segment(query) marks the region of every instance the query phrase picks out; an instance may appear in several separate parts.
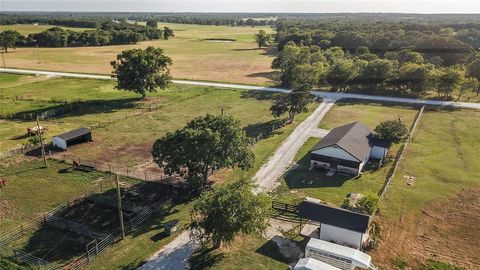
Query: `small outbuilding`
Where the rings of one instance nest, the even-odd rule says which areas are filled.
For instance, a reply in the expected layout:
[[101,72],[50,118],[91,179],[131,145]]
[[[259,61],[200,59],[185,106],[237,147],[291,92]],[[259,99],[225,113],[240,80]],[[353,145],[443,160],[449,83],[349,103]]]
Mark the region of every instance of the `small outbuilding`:
[[341,270],[338,268],[313,258],[301,258],[294,267],[294,270]]
[[368,233],[369,229],[370,216],[345,209],[330,206],[323,204],[317,199],[307,197],[299,206],[299,216],[303,219],[319,224],[318,229],[318,234],[313,236],[322,240],[357,249],[361,249],[362,247],[367,241],[369,237]]
[[365,125],[359,122],[355,122],[342,126],[338,127],[330,131],[310,152],[311,166],[356,175],[360,174],[366,163],[371,159],[376,159],[382,162],[386,155],[388,147],[386,143],[378,139],[373,132]]
[[62,134],[54,136],[52,139],[52,145],[55,147],[65,150],[67,150],[68,146],[76,143],[92,141],[92,137],[91,130],[87,128],[80,128],[78,129],[72,130]]

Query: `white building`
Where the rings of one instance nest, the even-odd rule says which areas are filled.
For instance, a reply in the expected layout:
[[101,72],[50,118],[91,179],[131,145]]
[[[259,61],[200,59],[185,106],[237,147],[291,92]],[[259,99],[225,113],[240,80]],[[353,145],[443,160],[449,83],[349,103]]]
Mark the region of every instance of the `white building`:
[[304,219],[318,223],[318,233],[315,237],[325,241],[331,242],[357,249],[361,249],[363,245],[369,238],[368,232],[369,226],[370,216],[344,209],[330,206],[320,203],[320,201],[312,198],[307,197],[299,206],[299,216]]
[[297,263],[294,268],[294,270],[340,270],[339,268],[335,267],[323,262],[313,258],[301,258]]
[[[353,270],[357,268],[364,269],[375,269],[371,261],[371,257],[367,254],[355,249],[313,238],[311,238],[308,243],[305,249],[305,258],[312,258],[322,262],[326,263],[331,266],[344,270]],[[315,269],[325,269],[323,268],[312,268]]]
[[382,161],[385,157],[387,153],[387,143],[378,139],[370,129],[365,125],[359,122],[353,123],[338,127],[332,130],[310,151],[311,165],[315,167],[319,167],[332,170],[346,173],[356,175],[360,173],[367,162],[372,158]]

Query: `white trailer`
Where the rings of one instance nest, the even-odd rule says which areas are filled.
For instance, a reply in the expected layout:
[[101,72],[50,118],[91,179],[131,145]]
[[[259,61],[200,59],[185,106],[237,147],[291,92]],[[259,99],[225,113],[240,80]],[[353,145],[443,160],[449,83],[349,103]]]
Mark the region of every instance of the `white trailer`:
[[328,264],[343,270],[352,270],[356,268],[365,269],[374,269],[373,264],[371,264],[371,257],[367,254],[355,249],[332,243],[325,241],[319,239],[311,238],[308,243],[305,250],[305,258],[312,258]]

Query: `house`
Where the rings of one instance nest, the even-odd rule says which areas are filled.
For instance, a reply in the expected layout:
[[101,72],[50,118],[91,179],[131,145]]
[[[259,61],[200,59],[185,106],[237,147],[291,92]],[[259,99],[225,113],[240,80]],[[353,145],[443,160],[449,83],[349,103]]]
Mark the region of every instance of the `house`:
[[360,173],[367,162],[371,159],[377,159],[381,162],[386,156],[388,147],[387,143],[378,139],[370,129],[365,125],[359,122],[355,122],[342,126],[338,127],[330,131],[310,152],[310,163],[312,167],[319,167],[335,171],[356,175]]
[[304,201],[299,204],[298,211],[300,217],[318,225],[318,235],[316,232],[313,236],[325,241],[331,242],[357,249],[361,249],[363,245],[369,238],[368,232],[370,219],[370,216],[345,209],[329,206],[321,203],[319,200],[307,197]]
[[[376,269],[371,260],[371,256],[358,250],[333,243],[313,238],[311,238],[307,244],[305,251],[305,258],[311,258],[325,263],[338,269],[346,270],[363,269]],[[325,269],[323,268],[313,268],[316,269]],[[332,268],[324,268],[328,270]]]
[[324,262],[317,260],[313,258],[301,258],[294,267],[294,270],[339,270],[339,268],[330,265]]
[[77,143],[81,142],[90,141],[92,140],[92,135],[90,129],[84,128],[80,128],[78,129],[72,130],[62,134],[54,136],[52,139],[52,145],[55,147],[65,150],[67,150],[68,146]]

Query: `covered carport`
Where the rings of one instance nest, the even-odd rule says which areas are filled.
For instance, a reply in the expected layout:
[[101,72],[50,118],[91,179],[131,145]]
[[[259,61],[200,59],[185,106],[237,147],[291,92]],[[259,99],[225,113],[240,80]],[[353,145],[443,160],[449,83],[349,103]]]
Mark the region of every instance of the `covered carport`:
[[91,130],[87,128],[80,128],[78,129],[72,130],[62,134],[57,135],[52,138],[52,145],[57,148],[64,149],[62,150],[67,150],[70,145],[82,142],[87,142],[92,140],[92,137]]

